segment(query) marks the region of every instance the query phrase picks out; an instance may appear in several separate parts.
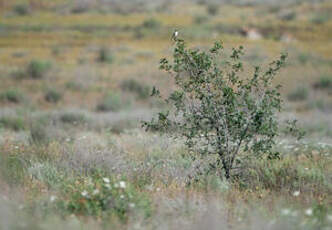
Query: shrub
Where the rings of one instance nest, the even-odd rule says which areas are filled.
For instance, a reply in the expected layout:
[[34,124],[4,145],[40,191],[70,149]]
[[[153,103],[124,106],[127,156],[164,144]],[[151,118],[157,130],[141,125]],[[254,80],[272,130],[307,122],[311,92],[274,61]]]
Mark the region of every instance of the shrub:
[[23,183],[26,175],[25,167],[26,168],[27,161],[23,158],[21,153],[13,152],[6,152],[6,150],[1,148],[0,151],[0,170],[1,178],[6,180],[6,182],[12,185],[16,184]]
[[[233,49],[230,56],[220,64],[220,57],[223,49],[222,44],[218,41],[208,52],[195,49],[186,48],[184,41],[179,39],[175,46],[172,63],[163,57],[160,62],[160,68],[167,71],[174,77],[177,88],[165,100],[174,109],[159,113],[157,119],[153,119],[149,122],[143,122],[143,126],[148,130],[157,130],[185,138],[185,143],[195,157],[195,153],[199,153],[203,156],[215,156],[215,160],[209,164],[209,170],[217,170],[220,176],[224,174],[227,179],[231,178],[233,169],[241,164],[243,158],[253,158],[274,159],[278,158],[278,154],[272,150],[276,137],[280,131],[276,113],[281,110],[281,97],[279,91],[280,86],[273,86],[272,81],[277,73],[284,64],[286,59],[286,55],[281,55],[280,59],[271,63],[265,72],[259,67],[255,67],[253,77],[242,77],[243,65],[240,58],[244,53],[242,46]],[[152,94],[161,97],[159,91],[154,88]]]
[[157,20],[153,18],[148,18],[150,19],[146,19],[143,23],[142,25],[144,28],[151,29],[159,29],[157,28],[161,27],[161,23]]
[[3,126],[5,128],[11,129],[15,131],[17,131],[24,130],[26,126],[25,123],[24,119],[20,117],[14,116],[3,116],[5,117],[0,117],[0,127]]
[[45,100],[48,102],[53,103],[57,103],[62,98],[62,94],[58,91],[57,90],[52,88],[53,89],[48,89],[44,96]]
[[18,4],[16,5],[15,5],[13,10],[14,10],[15,13],[22,16],[26,15],[30,13],[30,10],[29,5],[25,4]]
[[209,15],[217,15],[217,14],[219,10],[219,5],[215,4],[210,4],[208,5],[207,6],[207,11]]
[[75,112],[66,112],[60,115],[60,121],[64,123],[71,124],[75,124],[73,125],[80,124],[84,124],[87,120],[86,116],[84,114]]
[[330,15],[326,13],[318,13],[320,14],[316,14],[312,17],[311,21],[312,23],[320,25],[325,23],[329,21],[330,19]]
[[24,95],[17,89],[10,89],[0,94],[0,99],[6,101],[14,103],[19,103],[23,101],[24,97]]
[[282,12],[278,15],[279,19],[286,21],[290,21],[295,19],[296,17],[296,12],[289,10]]
[[308,53],[301,53],[299,54],[298,55],[298,59],[301,64],[306,64],[313,59],[312,55],[311,55]]
[[151,213],[150,201],[142,194],[136,191],[131,184],[125,181],[121,181],[106,177],[97,174],[91,178],[80,178],[65,184],[62,190],[64,199],[58,200],[58,206],[73,214],[94,216],[99,217],[115,215],[121,220],[125,222],[128,218],[128,213],[132,210],[142,209],[145,217],[148,217]]
[[287,97],[289,101],[302,101],[307,99],[309,94],[308,88],[301,86],[302,87],[297,87],[293,92],[289,93]]
[[198,15],[200,16],[195,16],[194,19],[194,23],[197,24],[202,24],[208,22],[209,18],[208,17],[203,15]]
[[107,63],[112,63],[114,61],[114,57],[110,50],[106,47],[101,47],[99,51],[98,58],[97,57],[98,62]]
[[21,80],[25,78],[26,76],[26,71],[22,69],[18,69],[13,71],[10,73],[10,76],[17,80]]
[[246,188],[256,189],[261,188],[276,191],[292,191],[301,189],[303,191],[313,191],[317,194],[331,191],[331,186],[329,186],[328,179],[324,174],[323,170],[313,167],[309,171],[309,169],[306,170],[307,165],[297,163],[295,158],[286,157],[280,161],[276,161],[268,162],[257,161],[253,162],[250,168],[252,169],[244,171],[239,178],[240,185]]
[[97,110],[100,111],[111,111],[115,112],[121,110],[124,106],[124,101],[119,93],[115,93],[111,92],[107,94],[106,94],[101,101],[97,106]]
[[121,88],[126,91],[129,91],[135,93],[141,99],[145,99],[149,97],[150,93],[150,87],[134,79],[127,79],[129,80],[124,80],[121,84]]
[[48,61],[32,60],[29,64],[27,68],[27,73],[31,78],[36,79],[40,79],[44,77],[46,73],[50,70],[51,66],[51,63]]
[[328,75],[325,75],[321,76],[319,80],[314,84],[314,88],[319,89],[328,89],[332,90],[332,76]]
[[50,139],[49,136],[49,130],[47,130],[47,125],[42,121],[34,121],[30,126],[30,141],[35,144],[43,144],[48,143]]

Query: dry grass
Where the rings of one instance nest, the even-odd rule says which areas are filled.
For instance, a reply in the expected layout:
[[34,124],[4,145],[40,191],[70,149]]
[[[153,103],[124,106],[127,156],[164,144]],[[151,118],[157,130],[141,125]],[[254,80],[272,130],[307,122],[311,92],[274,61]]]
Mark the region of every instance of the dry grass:
[[[74,14],[70,13],[72,5],[66,5],[64,0],[48,1],[6,1],[0,0],[0,95],[11,89],[18,89],[24,97],[21,103],[12,103],[6,99],[0,101],[0,229],[190,229],[257,229],[331,229],[331,179],[332,96],[328,90],[314,87],[320,77],[331,78],[332,68],[331,18],[324,19],[323,23],[314,23],[312,18],[332,9],[331,2],[309,3],[270,6],[263,4],[243,5],[223,4],[215,17],[207,14],[207,5],[179,2],[164,7],[149,5],[144,11],[134,12],[127,5],[124,12],[101,11],[97,8],[91,7],[82,13]],[[139,98],[131,92],[120,88],[124,80],[131,79],[148,86],[157,85],[165,96],[174,85],[165,74],[158,70],[159,58],[172,55],[173,45],[169,37],[176,26],[190,46],[206,49],[216,40],[223,40],[227,54],[233,46],[244,45],[246,52],[246,75],[251,73],[250,66],[259,63],[267,64],[283,51],[289,52],[289,62],[275,83],[281,83],[287,112],[280,114],[280,118],[296,117],[308,133],[305,142],[297,142],[286,137],[281,137],[277,146],[283,157],[281,161],[268,164],[259,161],[253,162],[239,179],[231,182],[221,181],[214,175],[200,176],[196,182],[189,181],[207,161],[193,161],[180,140],[174,140],[141,130],[139,121],[148,119],[164,105],[148,98]],[[81,180],[94,180],[97,171],[118,179],[125,178],[133,187],[133,191],[146,197],[143,201],[149,200],[152,213],[149,217],[144,217],[149,208],[137,209],[129,212],[125,224],[115,216],[105,216],[92,217],[83,213],[72,215],[50,200],[53,195],[59,200],[69,199],[64,195],[64,187],[69,185],[80,190]],[[97,112],[96,107],[109,92],[119,93],[128,104],[116,112]],[[25,77],[27,65],[34,59],[52,62],[52,68],[40,79],[30,79]],[[307,87],[309,96],[303,101],[289,102],[286,97],[298,87]],[[241,35],[239,31],[245,27],[256,28],[264,35],[262,40],[251,40]],[[44,93],[51,88],[64,94],[58,103],[50,103],[45,100]],[[113,55],[112,63],[102,63],[97,61],[101,47],[107,47]],[[15,14],[12,7],[25,2],[30,2],[31,13],[21,16]],[[142,26],[146,19],[154,19],[161,27],[151,28]],[[281,19],[286,10],[295,12],[295,19]],[[209,20],[198,25],[193,22],[196,16],[206,16]],[[290,41],[279,39],[285,34],[289,35]],[[293,194],[300,190],[299,196]]]

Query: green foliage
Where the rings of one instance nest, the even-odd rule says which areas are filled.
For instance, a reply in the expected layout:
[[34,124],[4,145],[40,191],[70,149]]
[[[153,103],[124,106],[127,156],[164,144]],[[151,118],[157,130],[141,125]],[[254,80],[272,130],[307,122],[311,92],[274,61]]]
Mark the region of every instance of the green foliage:
[[87,118],[86,117],[83,113],[71,112],[64,112],[64,113],[60,115],[60,120],[62,123],[75,125],[79,124],[83,124],[83,123],[87,122]]
[[283,12],[282,12],[278,15],[279,19],[286,21],[291,21],[295,19],[297,15],[295,14],[297,13],[291,10],[287,10]]
[[20,154],[16,153],[9,153],[4,151],[6,150],[2,149],[0,151],[0,170],[1,178],[5,179],[8,183],[12,184],[16,184],[24,182],[25,175],[26,161]]
[[56,103],[61,100],[62,96],[61,92],[60,92],[57,90],[53,88],[49,89],[48,89],[44,96],[45,100],[48,102],[52,103]]
[[46,73],[50,70],[51,66],[51,63],[48,61],[32,60],[29,64],[27,68],[27,73],[29,76],[30,77],[34,79],[40,79],[44,77]]
[[23,101],[24,97],[24,96],[20,90],[18,89],[10,89],[2,93],[0,93],[0,98],[1,100],[10,102],[15,103],[19,103]]
[[194,17],[194,23],[197,24],[202,24],[208,22],[209,18],[207,16],[203,15],[198,15]]
[[210,4],[208,5],[207,6],[207,10],[208,14],[213,16],[218,14],[219,10],[219,5],[215,4]]
[[297,87],[293,92],[289,93],[287,97],[289,101],[302,101],[307,99],[309,95],[309,91],[307,87],[299,86],[301,87]]
[[314,88],[319,89],[321,89],[332,90],[332,76],[330,75],[322,75],[319,79],[314,85]]
[[129,80],[124,80],[121,84],[121,88],[126,91],[128,91],[134,93],[141,99],[145,99],[149,97],[150,95],[150,87],[134,79],[127,79]]
[[100,111],[111,111],[115,112],[121,110],[125,105],[126,104],[124,100],[120,94],[119,93],[109,92],[109,93],[105,95],[101,101],[97,106],[97,110]]
[[108,63],[110,64],[114,61],[114,57],[112,53],[109,48],[105,47],[101,47],[99,51],[98,58],[97,57],[98,62],[104,63]]
[[312,17],[311,22],[315,24],[320,25],[325,23],[329,21],[331,17],[329,13],[318,13],[320,14],[316,14]]
[[[148,130],[157,130],[173,134],[185,138],[187,147],[193,152],[197,152],[204,156],[216,156],[214,163],[210,164],[210,170],[222,170],[226,178],[230,179],[233,168],[241,164],[242,159],[253,158],[278,158],[278,154],[272,151],[275,137],[279,134],[279,125],[275,114],[281,110],[281,97],[279,91],[280,86],[273,86],[272,81],[277,73],[285,63],[286,55],[281,55],[280,59],[272,62],[265,71],[259,67],[255,67],[253,76],[242,76],[243,64],[240,59],[244,52],[244,47],[233,48],[230,56],[225,60],[220,60],[223,48],[222,44],[218,42],[208,51],[186,48],[184,41],[179,39],[175,46],[172,63],[163,57],[160,62],[160,67],[174,77],[177,88],[165,100],[174,109],[164,112],[160,112],[157,119],[142,124]],[[161,97],[158,90],[154,88],[153,95]]]
[[157,28],[161,27],[161,22],[160,22],[154,18],[151,18],[147,19],[143,22],[142,27],[146,28],[147,29],[159,29]]
[[2,116],[4,117],[0,117],[0,127],[2,127],[16,131],[24,130],[26,127],[24,119],[20,117],[16,116]]
[[286,157],[279,161],[253,161],[250,165],[247,170],[241,172],[238,181],[241,187],[253,189],[258,188],[263,189],[267,189],[275,191],[294,191],[298,190],[307,191],[312,191],[318,194],[326,192],[331,192],[332,188],[329,184],[329,179],[324,173],[323,169],[312,165],[305,165],[296,163],[296,159],[287,157]]
[[14,6],[13,11],[17,14],[22,16],[27,15],[31,12],[30,11],[29,5],[25,4],[18,4]]
[[44,121],[40,120],[35,120],[30,126],[30,141],[35,144],[43,144],[48,143],[50,139],[49,136],[49,130],[46,128],[48,128]]
[[58,206],[65,209],[67,212],[82,215],[87,215],[99,217],[112,216],[116,216],[123,221],[127,221],[128,213],[134,210],[137,211],[143,210],[143,216],[148,217],[151,213],[150,201],[142,194],[136,191],[132,185],[126,181],[121,181],[99,175],[88,178],[79,178],[74,181],[64,184],[62,191],[64,199],[58,201]]

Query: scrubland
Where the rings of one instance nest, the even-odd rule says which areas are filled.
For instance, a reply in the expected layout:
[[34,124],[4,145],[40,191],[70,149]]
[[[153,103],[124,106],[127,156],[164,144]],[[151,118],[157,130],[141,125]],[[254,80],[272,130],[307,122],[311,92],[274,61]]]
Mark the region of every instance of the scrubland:
[[[332,228],[332,1],[225,1],[217,3],[208,1],[127,1],[86,1],[0,0],[0,229],[327,229]],[[200,170],[207,162],[201,159],[194,160],[181,139],[176,139],[154,132],[145,132],[140,122],[148,120],[168,105],[150,97],[152,87],[156,85],[165,96],[174,88],[174,82],[163,72],[158,69],[160,57],[171,57],[174,46],[170,36],[176,27],[191,48],[207,49],[217,40],[222,40],[227,54],[233,48],[243,44],[246,53],[243,59],[250,75],[250,67],[259,64],[267,64],[282,52],[287,52],[289,56],[285,67],[276,78],[275,84],[280,84],[285,109],[278,115],[281,120],[296,118],[300,129],[306,131],[305,137],[299,141],[285,134],[278,137],[275,149],[281,153],[281,159],[272,161],[257,160],[250,163],[238,177],[227,180],[212,174],[200,174]],[[246,29],[254,29],[260,36],[253,38],[247,34]]]

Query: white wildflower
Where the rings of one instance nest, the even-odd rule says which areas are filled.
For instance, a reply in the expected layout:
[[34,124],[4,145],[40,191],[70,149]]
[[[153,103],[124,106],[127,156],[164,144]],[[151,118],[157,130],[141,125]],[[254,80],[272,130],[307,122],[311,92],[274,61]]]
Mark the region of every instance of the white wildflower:
[[305,212],[306,215],[311,216],[313,214],[313,210],[310,208],[308,209],[306,209]]
[[129,207],[132,208],[136,207],[135,206],[135,204],[133,203],[129,203]]
[[80,194],[84,197],[86,197],[88,194],[89,193],[85,190]]
[[50,197],[50,202],[54,202],[57,198],[57,197],[53,195],[51,196]]
[[126,183],[124,181],[120,181],[119,184],[120,188],[124,188],[122,189],[126,188]]
[[327,218],[328,221],[331,222],[332,222],[332,215],[328,215]]
[[296,197],[300,195],[300,191],[294,191],[293,193],[293,197],[294,196]]
[[92,194],[95,195],[99,194],[99,189],[95,189]]
[[111,189],[111,185],[109,184],[105,184],[105,188],[106,187],[109,189]]
[[123,199],[124,199],[124,195],[120,195],[120,198]]
[[290,214],[292,212],[288,209],[282,209],[281,212],[282,215],[286,216]]
[[104,177],[103,180],[105,183],[110,183],[110,179],[106,177]]

